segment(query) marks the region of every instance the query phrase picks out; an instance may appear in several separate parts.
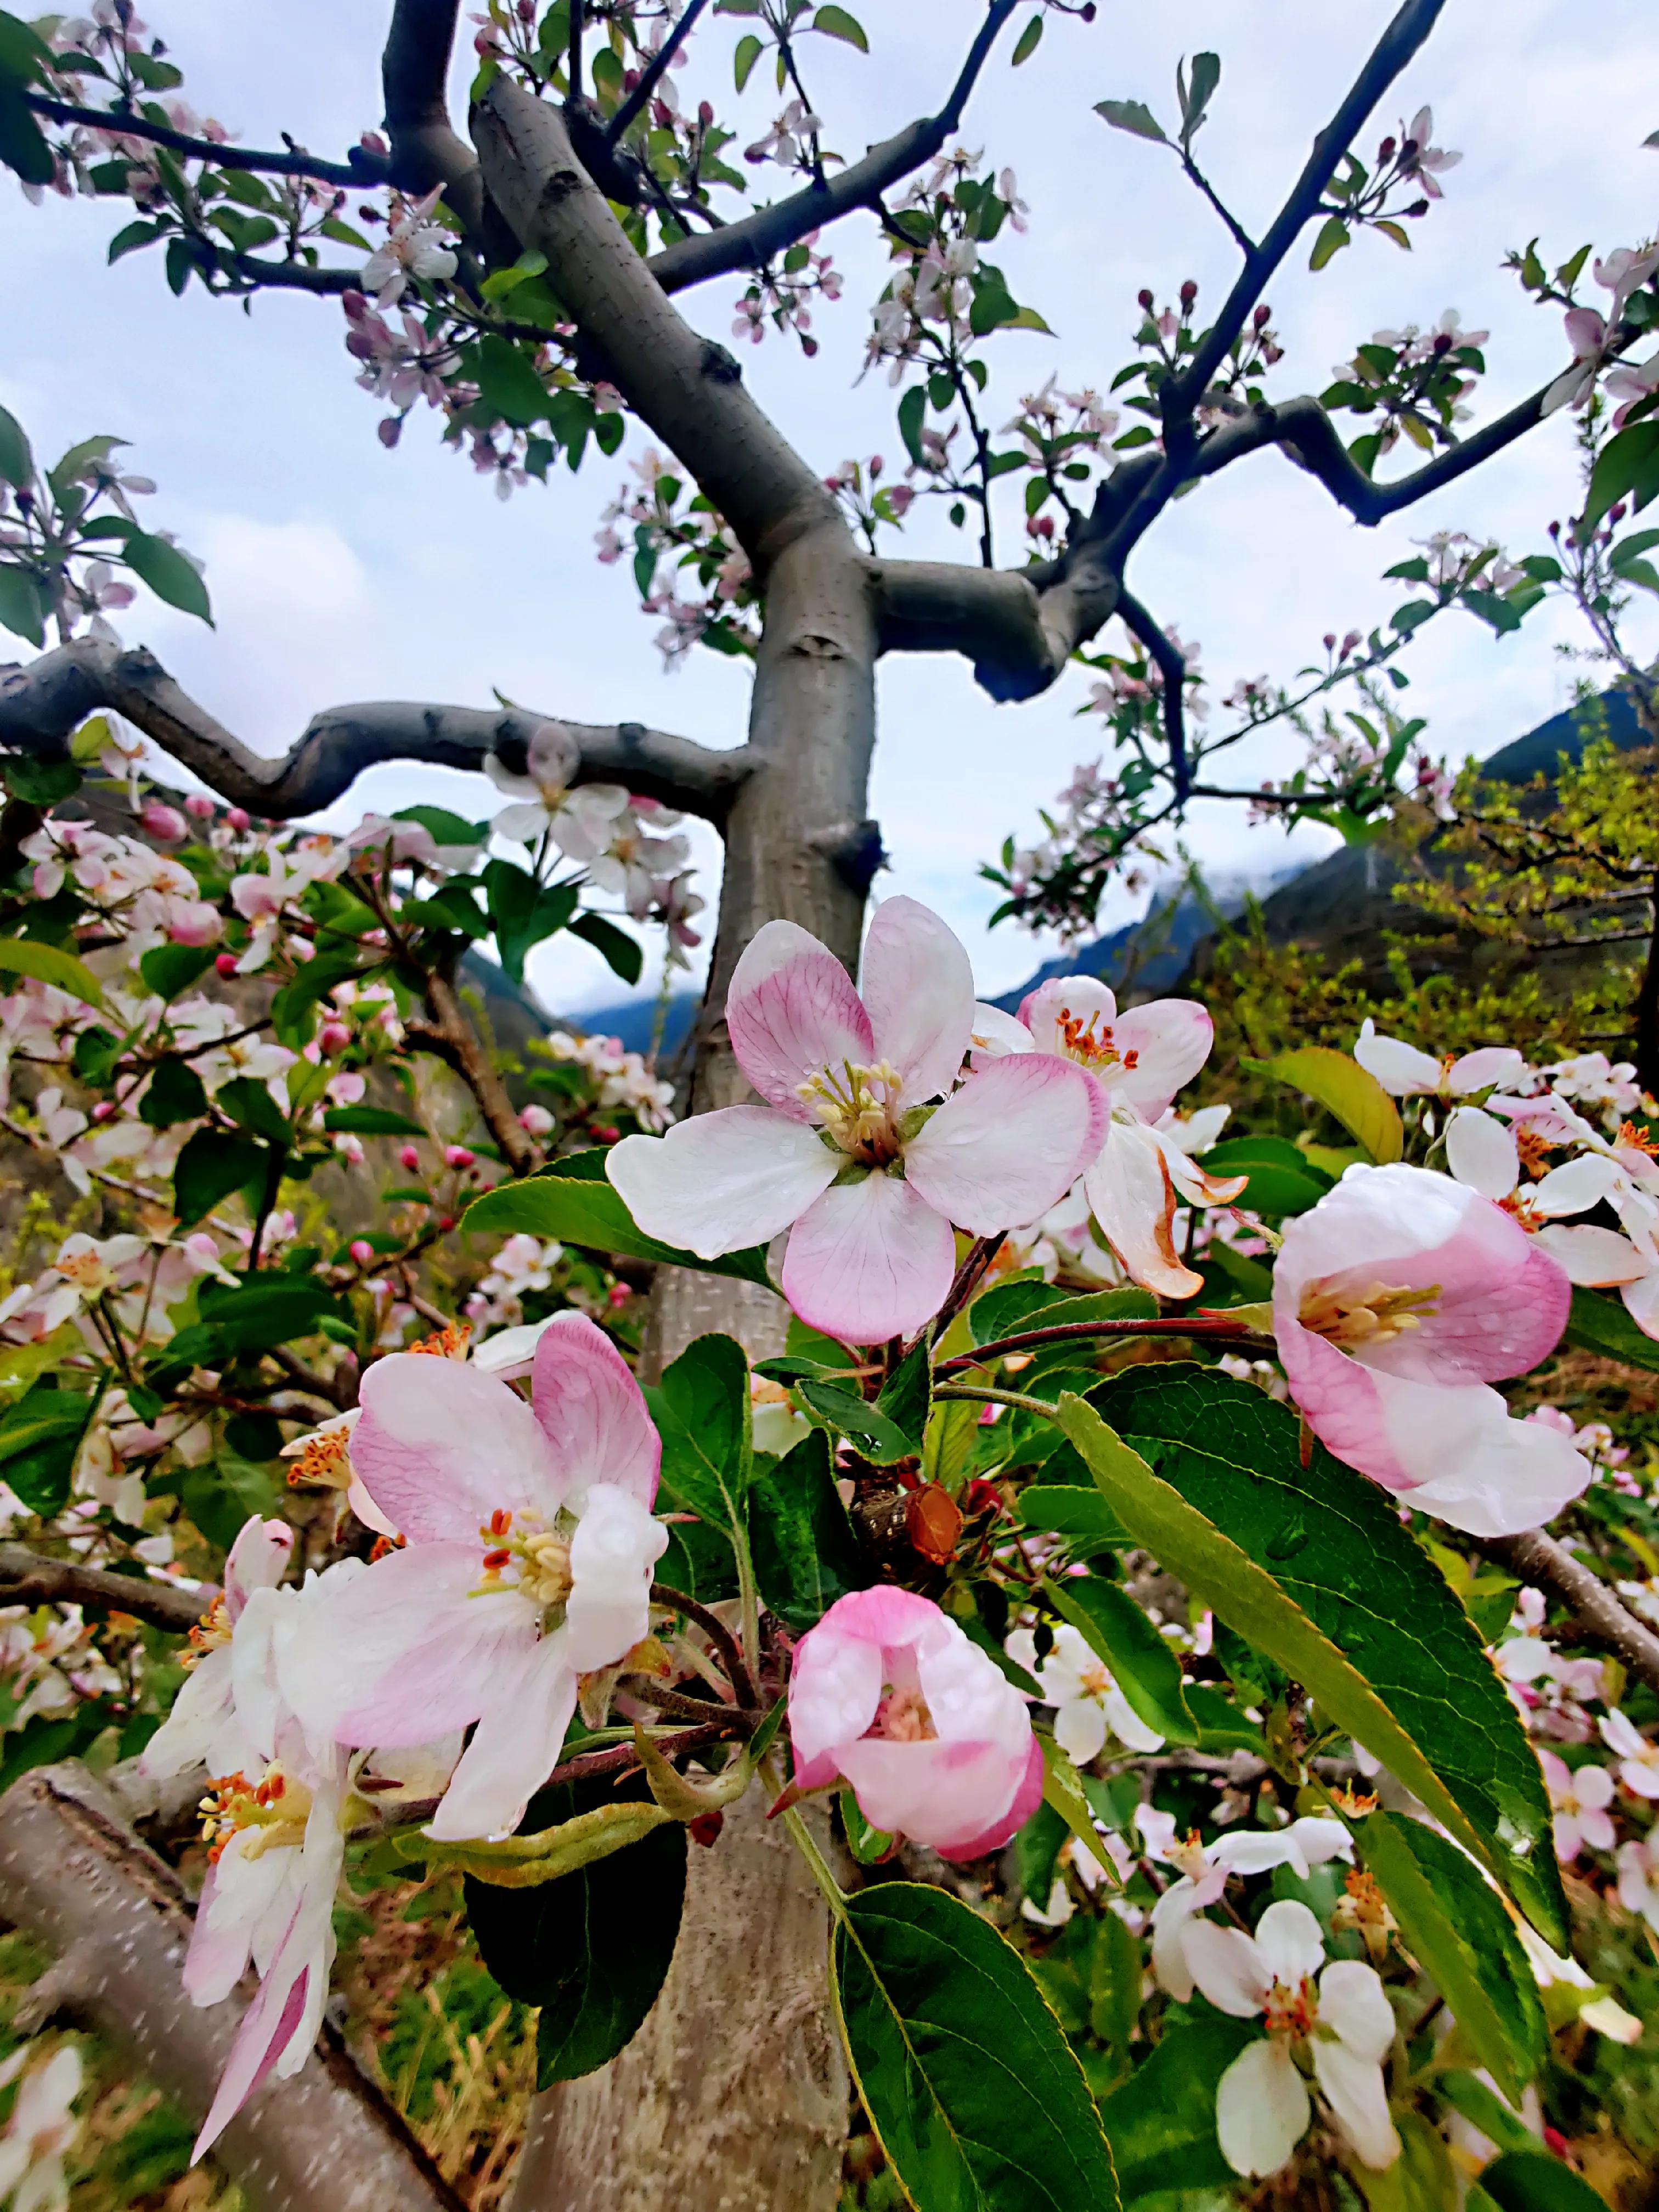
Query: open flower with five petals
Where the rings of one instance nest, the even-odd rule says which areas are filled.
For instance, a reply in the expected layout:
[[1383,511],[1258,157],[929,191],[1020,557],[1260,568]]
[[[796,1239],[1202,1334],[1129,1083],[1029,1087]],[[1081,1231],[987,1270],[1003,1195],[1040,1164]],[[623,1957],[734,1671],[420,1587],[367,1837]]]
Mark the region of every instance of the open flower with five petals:
[[1552,1351],[1565,1326],[1571,1290],[1563,1269],[1507,1212],[1454,1178],[1411,1165],[1352,1166],[1311,1210],[1288,1223],[1273,1279],[1274,1330],[1291,1398],[1328,1449],[1415,1507],[1477,1535],[1520,1533],[1548,1519],[1589,1485],[1591,1468],[1565,1437],[1540,1424],[1512,1419],[1492,1382],[1527,1372]]
[[940,1308],[956,1271],[954,1225],[988,1237],[1032,1219],[1053,1206],[1099,1148],[1107,1112],[1100,1088],[1078,1067],[1036,1054],[999,1059],[957,1083],[975,1030],[972,976],[965,949],[935,914],[900,896],[878,906],[866,939],[860,991],[827,947],[792,922],[767,923],[738,960],[727,996],[726,1015],[736,1059],[765,1104],[735,1106],[686,1120],[659,1139],[630,1135],[608,1154],[607,1174],[646,1233],[708,1259],[791,1231],[782,1267],[782,1291],[803,1321],[848,1342],[870,1343],[915,1332]]
[[1006,1654],[1039,1683],[1046,1701],[1055,1709],[1054,1740],[1075,1765],[1086,1765],[1101,1753],[1109,1733],[1131,1751],[1147,1753],[1161,1749],[1165,1739],[1140,1719],[1109,1671],[1077,1629],[1064,1624],[1054,1630],[1052,1652],[1045,1662],[1038,1662],[1033,1631],[1016,1628],[1005,1640]]
[[615,1664],[647,1634],[651,1568],[667,1542],[667,1530],[652,1516],[661,1446],[633,1375],[603,1333],[580,1313],[558,1313],[537,1340],[528,1405],[509,1384],[464,1362],[394,1353],[368,1370],[349,1450],[354,1473],[405,1541],[332,1600],[295,1656],[295,1700],[347,1743],[398,1748],[477,1723],[430,1826],[435,1838],[458,1839],[510,1832],[559,1755],[583,1675]]
[[233,1638],[249,1598],[257,1590],[275,1588],[285,1572],[293,1550],[294,1532],[280,1520],[264,1521],[255,1516],[246,1522],[226,1558],[224,1589],[190,1637],[191,1650],[185,1663],[191,1670],[167,1716],[140,1755],[140,1770],[148,1776],[169,1778],[200,1763],[214,1776],[240,1770],[252,1755],[238,1726],[233,1685]]

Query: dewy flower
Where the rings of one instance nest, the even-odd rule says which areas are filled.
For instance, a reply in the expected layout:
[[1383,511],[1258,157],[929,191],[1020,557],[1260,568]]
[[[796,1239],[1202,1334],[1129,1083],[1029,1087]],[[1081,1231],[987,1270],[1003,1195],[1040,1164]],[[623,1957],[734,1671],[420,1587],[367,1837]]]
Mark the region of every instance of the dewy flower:
[[1607,1808],[1614,1796],[1613,1778],[1606,1769],[1589,1763],[1573,1771],[1554,1753],[1540,1748],[1539,1755],[1553,1814],[1553,1832],[1556,1851],[1564,1863],[1571,1863],[1585,1846],[1598,1850],[1611,1850],[1616,1832]]
[[233,1685],[232,1644],[235,1628],[253,1591],[278,1585],[291,1558],[294,1532],[280,1520],[262,1521],[256,1516],[246,1522],[227,1557],[223,1591],[190,1636],[191,1650],[185,1662],[191,1670],[167,1717],[140,1754],[140,1771],[147,1775],[166,1778],[201,1763],[215,1776],[238,1771],[251,1755],[238,1729]]
[[506,1382],[451,1358],[393,1353],[368,1369],[349,1453],[357,1478],[407,1540],[332,1599],[297,1656],[295,1684],[301,1708],[329,1714],[342,1741],[398,1748],[478,1723],[430,1826],[439,1838],[459,1839],[512,1831],[532,1793],[556,1763],[583,1674],[617,1662],[647,1633],[650,1571],[668,1536],[652,1515],[661,1448],[635,1379],[607,1339],[586,1317],[568,1310],[555,1316],[537,1343],[529,1406]]
[[1101,1090],[1077,1067],[1037,1054],[1003,1058],[957,1084],[975,1021],[971,973],[966,951],[938,915],[902,896],[878,906],[866,941],[860,995],[836,957],[808,933],[785,921],[766,924],[739,959],[726,999],[726,1017],[738,1062],[766,1104],[724,1109],[680,1123],[662,1139],[630,1136],[609,1152],[606,1172],[642,1230],[708,1259],[792,1231],[782,1268],[783,1294],[809,1326],[864,1344],[914,1332],[939,1309],[957,1267],[952,1224],[986,1237],[1035,1218],[1059,1199],[1100,1146],[1107,1112]]
[[1038,1681],[1047,1702],[1055,1707],[1054,1739],[1075,1765],[1086,1765],[1100,1754],[1109,1730],[1131,1752],[1149,1753],[1160,1749],[1165,1740],[1139,1718],[1109,1672],[1077,1629],[1063,1624],[1054,1631],[1053,1651],[1046,1662],[1037,1663],[1034,1632],[1018,1628],[1006,1638],[1006,1654]]
[[1352,1167],[1310,1212],[1288,1222],[1273,1279],[1274,1329],[1291,1397],[1333,1453],[1399,1495],[1402,1502],[1476,1535],[1512,1534],[1539,1526],[1587,1487],[1592,1470],[1568,1441],[1550,1427],[1512,1419],[1492,1381],[1527,1372],[1554,1348],[1566,1322],[1571,1288],[1560,1267],[1501,1208],[1446,1175],[1399,1164]]
[[879,1588],[853,1593],[837,1601],[797,1646],[787,1694],[796,1784],[811,1790],[845,1778],[872,1826],[932,1846],[945,1857],[966,1861],[1000,1849],[1041,1801],[1044,1765],[1023,1696],[933,1601],[899,1588]]
[[1091,1211],[1126,1270],[1135,1281],[1167,1297],[1186,1297],[1200,1287],[1201,1277],[1185,1266],[1175,1246],[1173,1231],[1179,1200],[1211,1205],[1229,1204],[1244,1192],[1246,1179],[1210,1177],[1172,1133],[1157,1127],[1177,1090],[1202,1067],[1213,1042],[1213,1024],[1206,1009],[1191,1000],[1158,1000],[1118,1014],[1114,993],[1096,978],[1079,975],[1049,980],[1023,1002],[1018,1017],[1036,1053],[1076,1064],[1088,1072],[1108,1094],[1110,1113],[1103,1146],[1084,1172],[1084,1188]]
[[[74,2045],[64,2045],[44,2062],[25,2071],[0,2147],[0,2201],[9,2199],[15,2212],[67,2212],[70,2199],[63,2161],[79,2130],[72,2107],[82,2085],[82,2061]],[[0,2085],[15,2078],[31,2052],[26,2042],[0,2068]]]
[[1190,2000],[1194,1984],[1184,1951],[1184,1932],[1190,1919],[1222,1897],[1228,1880],[1285,1866],[1305,1881],[1312,1867],[1340,1857],[1352,1861],[1352,1839],[1341,1820],[1304,1815],[1277,1831],[1237,1830],[1205,1846],[1194,1830],[1177,1839],[1174,1817],[1144,1805],[1135,1817],[1148,1857],[1176,1866],[1180,1877],[1159,1895],[1151,1915],[1152,1968],[1160,1986],[1183,2003]]
[[1395,2038],[1395,2018],[1385,1989],[1373,1968],[1359,1961],[1337,1960],[1325,1966],[1323,1938],[1315,1915],[1302,1903],[1283,1899],[1267,1907],[1253,1936],[1202,1920],[1189,1924],[1183,1941],[1197,1987],[1218,2009],[1238,2018],[1265,2014],[1267,2036],[1247,2047],[1222,2075],[1217,2092],[1217,2130],[1223,2154],[1241,2176],[1265,2176],[1278,2172],[1289,2160],[1311,2118],[1310,2099],[1291,2051],[1299,2044],[1309,2049],[1317,2086],[1363,2163],[1376,2170],[1391,2166],[1400,2155],[1401,2143],[1389,2115],[1382,2066]]
[[1599,1724],[1603,1741],[1620,1759],[1620,1780],[1636,1795],[1647,1800],[1659,1800],[1659,1745],[1642,1735],[1622,1711],[1616,1710],[1602,1717]]

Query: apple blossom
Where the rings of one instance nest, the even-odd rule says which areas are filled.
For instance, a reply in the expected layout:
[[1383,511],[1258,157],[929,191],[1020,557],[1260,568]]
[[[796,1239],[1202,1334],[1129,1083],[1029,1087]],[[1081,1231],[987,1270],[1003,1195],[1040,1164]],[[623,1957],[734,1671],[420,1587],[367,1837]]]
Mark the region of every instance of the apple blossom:
[[1178,1839],[1173,1816],[1144,1805],[1135,1816],[1147,1857],[1176,1866],[1179,1877],[1159,1895],[1151,1914],[1152,1964],[1158,1984],[1180,2002],[1189,2002],[1194,1985],[1183,1947],[1184,1930],[1190,1918],[1222,1898],[1228,1880],[1284,1866],[1304,1881],[1312,1867],[1340,1858],[1352,1861],[1352,1838],[1342,1821],[1321,1816],[1304,1816],[1275,1831],[1234,1830],[1206,1846],[1194,1831]]
[[1038,1662],[1033,1631],[1017,1628],[1004,1641],[1008,1656],[1038,1681],[1047,1702],[1055,1707],[1054,1739],[1075,1765],[1089,1765],[1102,1752],[1109,1732],[1129,1750],[1148,1753],[1161,1748],[1165,1740],[1139,1718],[1113,1678],[1077,1629],[1065,1624],[1054,1630],[1052,1654],[1045,1662]]
[[406,203],[392,222],[386,240],[362,266],[362,291],[374,295],[377,306],[383,308],[395,305],[403,295],[410,279],[428,282],[453,278],[458,267],[457,255],[445,242],[445,233],[430,219],[442,195],[442,186],[434,187],[422,198]]
[[1367,1017],[1352,1048],[1354,1059],[1395,1097],[1425,1095],[1444,1099],[1464,1097],[1500,1086],[1515,1087],[1526,1072],[1522,1053],[1513,1048],[1489,1047],[1441,1060],[1400,1040],[1376,1033],[1373,1020]]
[[0,2068],[0,2087],[23,2075],[3,2136],[0,2136],[0,2201],[9,2200],[15,2212],[68,2212],[70,2198],[63,2160],[80,2130],[72,2107],[82,2087],[82,2066],[75,2045],[64,2044],[43,2062],[23,2069],[33,2046],[24,2042]]
[[1539,1752],[1553,1816],[1553,1831],[1556,1851],[1563,1862],[1571,1864],[1585,1845],[1600,1851],[1613,1849],[1616,1833],[1607,1809],[1614,1796],[1613,1778],[1606,1769],[1590,1763],[1572,1771],[1556,1753],[1542,1748]]
[[1592,1470],[1564,1437],[1540,1425],[1511,1419],[1492,1381],[1524,1372],[1552,1351],[1565,1324],[1571,1287],[1559,1266],[1502,1209],[1447,1175],[1398,1164],[1352,1167],[1310,1211],[1287,1223],[1273,1279],[1274,1329],[1291,1397],[1328,1449],[1412,1505],[1476,1534],[1515,1534],[1549,1518],[1587,1486]]
[[261,1521],[257,1515],[246,1522],[226,1559],[224,1589],[191,1636],[192,1650],[185,1662],[191,1671],[169,1713],[139,1756],[142,1773],[166,1778],[202,1763],[216,1776],[241,1770],[252,1755],[238,1729],[233,1683],[232,1644],[236,1626],[254,1590],[276,1587],[287,1569],[294,1545],[294,1532],[281,1520]]
[[302,1711],[325,1716],[343,1741],[398,1747],[478,1723],[431,1825],[434,1835],[451,1840],[510,1831],[558,1756],[583,1674],[616,1663],[647,1633],[650,1571],[668,1538],[651,1513],[661,1447],[634,1376],[604,1334],[581,1314],[556,1314],[536,1345],[529,1406],[504,1381],[455,1359],[394,1353],[368,1370],[349,1449],[351,1466],[381,1514],[408,1540],[319,1609],[317,1632],[295,1650],[293,1692]]
[[1615,1709],[1601,1717],[1599,1725],[1603,1741],[1620,1759],[1619,1778],[1625,1786],[1636,1795],[1647,1800],[1659,1800],[1659,1745],[1643,1735],[1622,1711]]
[[878,906],[866,940],[861,997],[834,955],[806,932],[784,921],[766,924],[739,958],[726,999],[726,1019],[738,1062],[766,1104],[724,1109],[678,1125],[665,1139],[625,1138],[609,1156],[608,1176],[647,1233],[709,1258],[792,1231],[781,1271],[783,1293],[805,1322],[846,1341],[873,1342],[915,1331],[939,1309],[956,1271],[953,1223],[978,1236],[994,1236],[1054,1205],[1098,1148],[1106,1112],[1100,1089],[1078,1068],[1042,1055],[1007,1056],[957,1083],[975,1021],[966,951],[935,914],[902,896]]
[[1620,1901],[1626,1911],[1642,1916],[1655,1936],[1659,1936],[1659,1850],[1650,1839],[1631,1839],[1620,1844],[1615,1855],[1618,1875],[1617,1890]]
[[1249,2045],[1223,2074],[1217,2090],[1217,2130],[1223,2153],[1236,2172],[1246,2177],[1274,2174],[1287,2163],[1311,2118],[1311,2104],[1291,2046],[1306,2043],[1318,2087],[1364,2165],[1377,2170],[1397,2160],[1401,2146],[1389,2114],[1382,2065],[1395,2039],[1395,2017],[1385,1988],[1372,1966],[1342,1960],[1324,1966],[1324,1940],[1314,1914],[1297,1900],[1279,1900],[1266,1908],[1253,1936],[1199,1919],[1188,1925],[1182,1944],[1196,1985],[1219,2010],[1240,2018],[1265,2014],[1266,2039]]
[[969,1860],[1000,1848],[1026,1820],[1041,1798],[1044,1769],[1024,1698],[996,1666],[933,1601],[901,1588],[876,1588],[852,1593],[837,1601],[796,1647],[787,1696],[796,1786],[811,1791],[844,1778],[872,1826],[931,1846],[949,1859]]

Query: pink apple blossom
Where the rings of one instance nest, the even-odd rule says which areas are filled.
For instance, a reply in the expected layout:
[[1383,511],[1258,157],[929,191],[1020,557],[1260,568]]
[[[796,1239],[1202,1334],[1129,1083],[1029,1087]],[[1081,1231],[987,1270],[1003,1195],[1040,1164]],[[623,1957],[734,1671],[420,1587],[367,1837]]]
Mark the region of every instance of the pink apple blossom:
[[1603,1741],[1620,1759],[1620,1780],[1634,1794],[1647,1800],[1659,1800],[1659,1744],[1643,1735],[1623,1711],[1616,1709],[1602,1717],[1599,1724]]
[[238,1730],[232,1680],[232,1638],[249,1598],[255,1590],[276,1587],[287,1570],[294,1543],[294,1531],[280,1520],[262,1521],[256,1516],[247,1520],[226,1559],[224,1589],[191,1636],[191,1670],[167,1716],[139,1756],[140,1771],[149,1777],[168,1778],[201,1763],[214,1775],[228,1775],[244,1767],[251,1755]]
[[933,1601],[898,1588],[878,1588],[849,1594],[833,1605],[796,1649],[789,1688],[788,1719],[797,1785],[811,1790],[845,1778],[872,1826],[931,1846],[945,1857],[969,1860],[998,1849],[1023,1825],[1041,1799],[1044,1769],[1024,1697]]
[[1554,1752],[1540,1748],[1539,1755],[1553,1812],[1555,1849],[1562,1862],[1571,1863],[1585,1846],[1601,1851],[1613,1850],[1616,1833],[1607,1808],[1614,1796],[1614,1779],[1606,1768],[1589,1764],[1572,1771]]
[[394,1353],[368,1369],[349,1449],[352,1468],[379,1510],[408,1540],[331,1601],[297,1662],[296,1695],[302,1708],[327,1715],[343,1742],[398,1747],[478,1723],[431,1825],[434,1835],[451,1840],[510,1831],[558,1757],[583,1674],[617,1662],[647,1632],[650,1571],[668,1535],[651,1515],[661,1449],[635,1379],[606,1338],[586,1316],[567,1310],[554,1316],[536,1345],[531,1404],[498,1378],[451,1358]]
[[1565,1272],[1508,1213],[1449,1176],[1397,1164],[1352,1169],[1310,1212],[1287,1223],[1273,1280],[1274,1329],[1292,1399],[1330,1450],[1414,1506],[1474,1534],[1512,1534],[1540,1525],[1585,1488],[1592,1470],[1569,1442],[1549,1427],[1511,1419],[1492,1381],[1526,1372],[1551,1352],[1565,1325],[1571,1289]]
[[939,917],[914,901],[897,896],[878,907],[866,941],[861,995],[829,949],[792,922],[766,924],[739,959],[726,999],[726,1021],[738,1064],[766,1103],[728,1108],[678,1124],[664,1139],[629,1136],[610,1153],[606,1171],[641,1228],[707,1259],[792,1231],[781,1269],[783,1293],[805,1322],[847,1341],[873,1342],[915,1331],[940,1307],[957,1267],[953,1224],[977,1236],[996,1235],[1047,1210],[1099,1150],[1107,1111],[1100,1089],[1078,1068],[1036,1054],[1003,1059],[957,1083],[975,1022],[971,974],[966,951]]
[[1492,1046],[1441,1060],[1400,1040],[1376,1033],[1373,1021],[1367,1017],[1353,1048],[1353,1058],[1394,1097],[1427,1096],[1441,1098],[1462,1097],[1501,1085],[1514,1086],[1525,1073],[1525,1062],[1518,1049]]

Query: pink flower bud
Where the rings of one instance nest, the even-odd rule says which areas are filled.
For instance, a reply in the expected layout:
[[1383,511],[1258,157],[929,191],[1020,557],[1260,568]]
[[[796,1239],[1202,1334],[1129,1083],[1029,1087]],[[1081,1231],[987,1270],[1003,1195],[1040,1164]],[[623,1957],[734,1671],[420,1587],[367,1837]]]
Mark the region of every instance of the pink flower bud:
[[614,1125],[592,1125],[592,1133],[597,1143],[605,1146],[615,1145],[619,1139],[620,1132]]
[[699,103],[698,112],[698,119],[700,126],[706,131],[714,121],[714,110],[711,102],[705,100]]
[[444,1157],[447,1166],[457,1170],[465,1170],[471,1167],[475,1163],[475,1155],[465,1146],[452,1146],[445,1148]]
[[418,1149],[415,1145],[410,1144],[403,1147],[398,1155],[399,1164],[406,1170],[411,1172],[418,1170],[421,1165],[421,1159]]
[[92,1107],[90,1118],[94,1123],[101,1123],[108,1121],[115,1115],[117,1109],[113,1103],[107,1101],[100,1101]]
[[372,1264],[375,1255],[374,1248],[368,1240],[360,1238],[353,1241],[349,1249],[350,1259],[360,1267],[365,1267]]
[[236,956],[229,951],[224,951],[217,955],[214,963],[216,970],[221,976],[227,977],[235,975],[237,967]]
[[324,1053],[330,1054],[341,1050],[350,1042],[351,1032],[347,1024],[337,1021],[331,1021],[325,1024],[319,1033],[319,1042]]
[[[797,1646],[789,1688],[788,1716],[797,1785],[811,1790],[844,1778],[872,1825],[930,1845],[947,1857],[966,1861],[1001,1848],[1041,1801],[1044,1769],[1024,1700],[993,1662],[933,1601],[902,1589],[876,1588],[839,1599]],[[886,1682],[915,1686],[883,1692]]]
[[251,817],[246,811],[237,805],[228,809],[225,819],[228,826],[237,834],[246,833],[251,826]]
[[147,834],[162,842],[178,842],[188,835],[188,823],[179,810],[160,800],[153,799],[145,802],[140,811],[140,823]]
[[533,1138],[541,1139],[550,1133],[556,1124],[554,1116],[546,1107],[532,1103],[521,1109],[518,1117],[521,1127]]
[[206,820],[211,818],[215,811],[214,801],[204,794],[192,793],[185,800],[185,811],[197,820]]
[[607,1293],[607,1302],[613,1310],[618,1310],[628,1304],[632,1294],[629,1286],[622,1282],[611,1285]]

